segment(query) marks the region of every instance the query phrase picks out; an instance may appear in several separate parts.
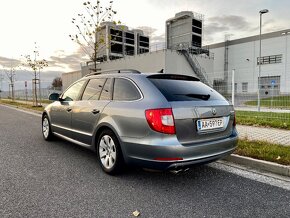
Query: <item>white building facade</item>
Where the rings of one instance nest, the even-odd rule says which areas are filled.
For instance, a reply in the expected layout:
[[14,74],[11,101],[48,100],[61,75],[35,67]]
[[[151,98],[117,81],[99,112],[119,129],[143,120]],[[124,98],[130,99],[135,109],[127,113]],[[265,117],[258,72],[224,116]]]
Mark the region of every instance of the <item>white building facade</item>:
[[259,63],[261,63],[260,80],[260,90],[261,96],[274,95],[285,95],[290,93],[290,50],[289,46],[290,42],[290,29],[264,34],[262,35],[261,54],[261,61],[259,61],[259,56],[260,46],[259,35],[215,44],[209,46],[210,51],[214,54],[214,67],[213,74],[208,76],[212,78],[216,89],[220,89],[219,84],[225,85],[225,90],[230,93],[232,86],[232,70],[235,69],[234,83],[236,93],[241,94],[255,95],[258,91]]

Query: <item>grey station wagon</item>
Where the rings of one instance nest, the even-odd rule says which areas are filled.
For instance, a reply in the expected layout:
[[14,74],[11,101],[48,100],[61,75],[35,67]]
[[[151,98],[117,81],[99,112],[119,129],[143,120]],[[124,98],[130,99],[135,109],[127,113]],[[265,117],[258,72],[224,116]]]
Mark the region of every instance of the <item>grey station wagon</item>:
[[102,168],[106,173],[113,174],[120,172],[126,164],[160,170],[186,168],[192,165],[214,161],[232,153],[237,145],[238,135],[236,130],[235,113],[232,105],[220,94],[194,77],[176,74],[154,73],[143,73],[133,70],[117,70],[90,74],[75,82],[59,96],[53,93],[49,98],[56,101],[46,107],[42,116],[42,130],[44,139],[49,140],[56,136],[96,151],[98,160]]

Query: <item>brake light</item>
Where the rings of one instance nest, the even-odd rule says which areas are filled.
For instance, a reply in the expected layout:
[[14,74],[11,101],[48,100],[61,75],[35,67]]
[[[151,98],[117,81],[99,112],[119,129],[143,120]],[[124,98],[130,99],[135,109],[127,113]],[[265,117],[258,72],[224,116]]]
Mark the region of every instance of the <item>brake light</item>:
[[149,109],[145,111],[145,115],[148,123],[150,127],[154,130],[158,132],[169,134],[174,134],[176,133],[175,128],[173,113],[171,108],[167,108],[163,109]]

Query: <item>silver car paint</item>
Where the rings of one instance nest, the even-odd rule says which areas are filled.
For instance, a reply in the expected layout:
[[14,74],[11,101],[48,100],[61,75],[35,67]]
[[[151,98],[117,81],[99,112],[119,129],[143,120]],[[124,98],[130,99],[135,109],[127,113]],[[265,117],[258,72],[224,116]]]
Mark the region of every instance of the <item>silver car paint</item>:
[[[68,137],[82,145],[94,149],[98,136],[99,130],[105,127],[110,128],[116,135],[120,142],[125,161],[128,163],[138,164],[142,166],[149,165],[149,167],[166,169],[166,168],[175,166],[176,162],[162,163],[153,159],[157,157],[183,157],[183,163],[198,162],[217,159],[232,152],[235,148],[237,143],[237,134],[236,130],[233,126],[234,112],[233,108],[226,100],[222,100],[213,102],[199,101],[175,102],[168,102],[158,89],[146,78],[149,74],[120,74],[91,76],[83,79],[100,77],[111,78],[126,78],[134,83],[140,92],[143,98],[133,101],[95,101],[55,102],[45,108],[45,113],[47,113],[52,124],[52,131],[61,135]],[[145,117],[145,110],[155,108],[172,108],[175,120],[176,130],[176,135],[169,135],[153,131],[149,126]],[[201,134],[196,131],[196,120],[200,118],[223,117],[229,117],[227,126],[224,131],[217,131],[206,134]],[[96,115],[92,114],[92,109],[97,109],[101,111]],[[72,113],[66,111],[68,106],[72,107]],[[215,115],[211,114],[213,106],[216,111]],[[65,120],[70,118],[70,113],[73,121]]]

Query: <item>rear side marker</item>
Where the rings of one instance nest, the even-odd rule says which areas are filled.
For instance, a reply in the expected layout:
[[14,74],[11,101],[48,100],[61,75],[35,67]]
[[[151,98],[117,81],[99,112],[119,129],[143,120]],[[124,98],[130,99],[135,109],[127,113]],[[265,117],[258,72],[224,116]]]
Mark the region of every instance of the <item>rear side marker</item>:
[[172,158],[158,157],[159,158],[154,158],[154,160],[161,161],[179,161],[183,160],[183,158],[177,157]]

